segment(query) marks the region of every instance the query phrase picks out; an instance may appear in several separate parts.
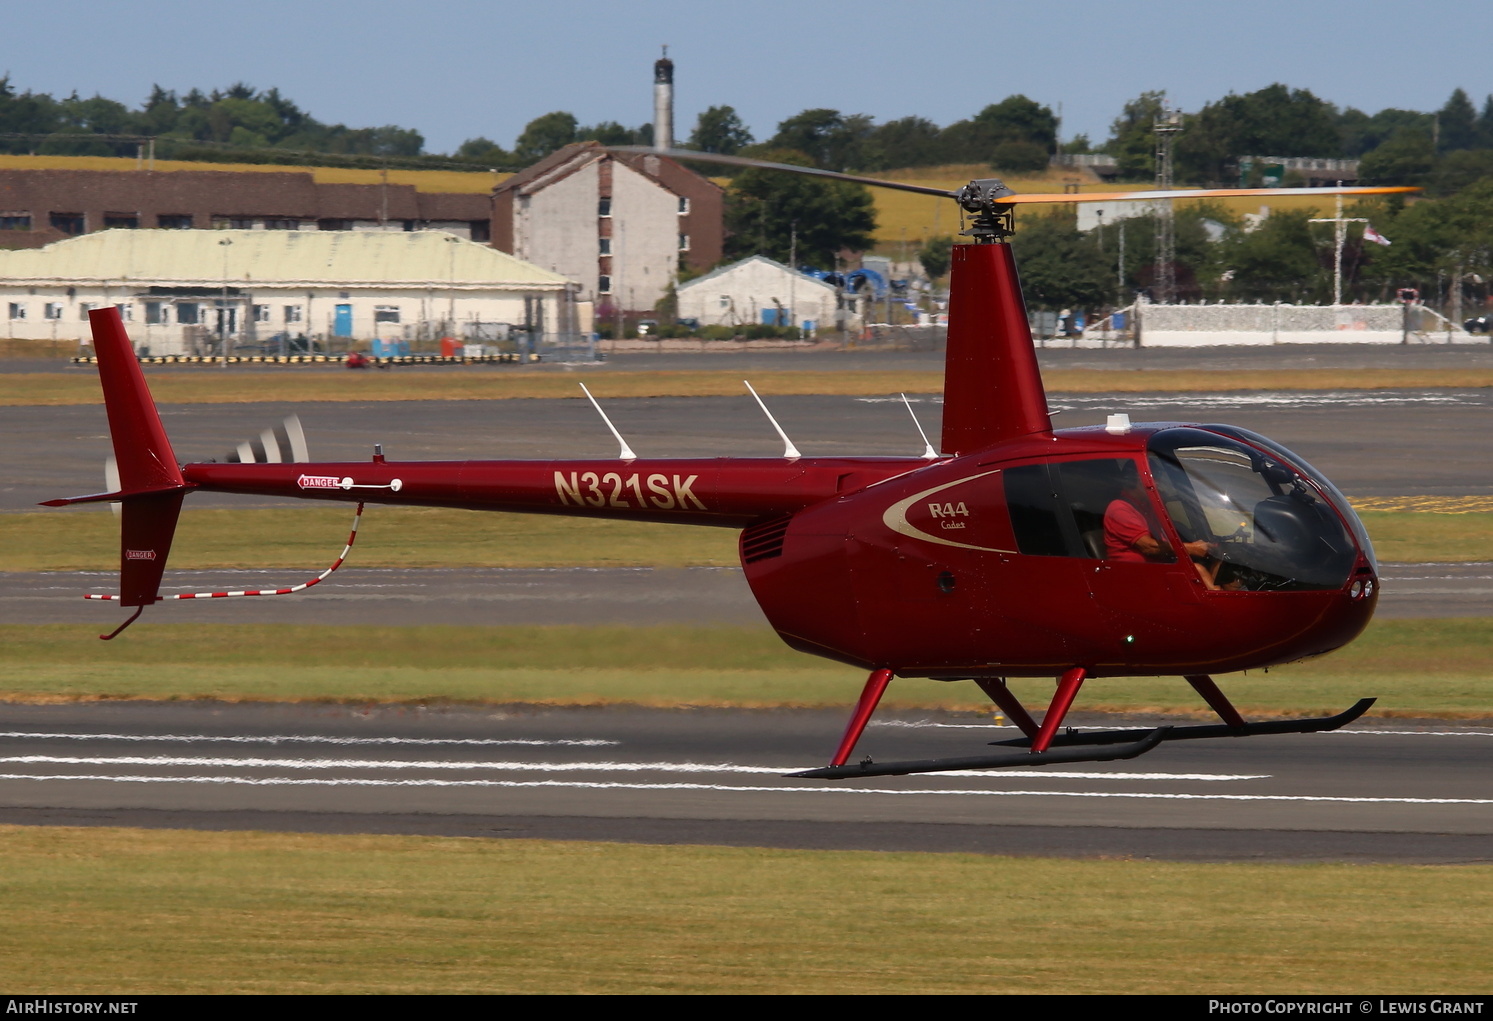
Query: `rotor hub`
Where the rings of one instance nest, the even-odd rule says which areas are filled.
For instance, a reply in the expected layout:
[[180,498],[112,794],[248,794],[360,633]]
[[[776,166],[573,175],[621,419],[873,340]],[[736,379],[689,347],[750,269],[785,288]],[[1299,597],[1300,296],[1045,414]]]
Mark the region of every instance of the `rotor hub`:
[[970,236],[978,243],[997,243],[1006,241],[1014,231],[1013,205],[1003,200],[1017,194],[998,179],[973,180],[957,192],[955,196],[962,209],[974,215],[973,223],[969,228],[960,232],[962,236]]

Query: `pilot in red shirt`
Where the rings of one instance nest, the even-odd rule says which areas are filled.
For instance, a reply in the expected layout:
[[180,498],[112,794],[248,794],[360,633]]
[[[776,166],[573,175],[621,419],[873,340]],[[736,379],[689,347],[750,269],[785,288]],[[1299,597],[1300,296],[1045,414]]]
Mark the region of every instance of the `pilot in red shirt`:
[[[1104,535],[1106,559],[1119,562],[1146,563],[1171,562],[1174,558],[1166,542],[1164,531],[1154,519],[1151,506],[1134,465],[1127,465],[1123,473],[1120,497],[1109,504],[1104,517]],[[1182,544],[1192,558],[1206,558],[1212,546],[1206,541],[1198,540]]]

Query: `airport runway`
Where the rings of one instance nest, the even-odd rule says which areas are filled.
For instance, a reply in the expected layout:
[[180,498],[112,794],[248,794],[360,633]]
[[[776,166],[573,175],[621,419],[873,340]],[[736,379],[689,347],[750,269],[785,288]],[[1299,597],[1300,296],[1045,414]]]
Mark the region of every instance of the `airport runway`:
[[[1228,422],[1262,433],[1286,445],[1322,471],[1349,495],[1493,495],[1493,389],[1371,391],[1049,395],[1059,427],[1102,424],[1111,412],[1127,412],[1134,421]],[[219,458],[293,412],[301,416],[313,460],[366,459],[377,441],[391,460],[616,456],[616,444],[577,389],[577,399],[294,404],[163,405],[161,414],[178,456],[186,461]],[[0,407],[0,513],[34,509],[44,499],[96,491],[102,484],[102,466],[111,449],[102,406]],[[782,445],[749,397],[608,399],[598,380],[598,397],[633,449],[643,456],[779,456]],[[805,455],[918,454],[923,444],[907,411],[896,394],[870,397],[766,396],[771,409]],[[929,436],[938,436],[942,406],[936,396],[912,394],[913,407]],[[187,506],[249,506],[245,499],[209,494],[194,496]]]
[[[1431,721],[1377,721],[1346,733],[1167,745],[1131,764],[889,779],[839,785],[783,779],[784,771],[821,764],[844,725],[843,712],[353,708],[195,704],[0,705],[0,822],[472,835],[1220,860],[1485,861],[1493,857],[1493,728]],[[1493,494],[1493,394],[1478,389],[1284,394],[1051,395],[1059,425],[1096,424],[1116,410],[1140,420],[1229,421],[1264,433],[1297,450],[1353,496]],[[737,570],[376,572],[351,566],[322,588],[298,598],[173,606],[174,619],[388,623],[702,622],[762,623]],[[362,458],[380,441],[393,459],[612,455],[615,447],[587,404],[574,400],[164,407],[165,421],[183,458],[217,457],[293,410],[301,414],[316,458]],[[109,446],[101,407],[0,408],[0,513],[30,510],[39,499],[94,490]],[[781,448],[746,397],[604,401],[635,449],[650,455],[776,455]],[[804,453],[915,453],[921,444],[902,404],[883,398],[767,397]],[[1493,564],[1385,565],[1385,616],[1493,615]],[[968,717],[883,714],[859,751],[881,759],[966,754],[1007,733]],[[110,573],[0,575],[0,618],[13,623],[115,618],[118,611],[83,603],[79,591],[111,583]],[[171,572],[169,584],[186,588],[285,583],[285,572]],[[912,395],[926,430],[937,433],[940,407],[930,395]],[[1078,352],[1070,356],[1124,369],[1125,352]],[[1252,352],[1218,355],[1240,367],[1263,367]],[[203,497],[195,505],[234,505],[228,498]]]
[[[1120,409],[1140,420],[1230,421],[1274,437],[1307,458],[1352,496],[1493,494],[1493,390],[1465,390],[1278,393],[1053,395],[1051,403],[1062,425],[1094,425]],[[372,571],[359,569],[356,551],[348,566],[324,586],[293,599],[194,602],[172,607],[174,620],[315,621],[329,623],[632,623],[658,619],[748,624],[763,620],[734,569],[663,571]],[[292,406],[275,404],[166,406],[163,415],[182,458],[216,457],[294,410],[300,414],[315,458],[362,458],[380,440],[392,459],[612,455],[613,443],[587,403],[579,400],[427,401]],[[102,407],[0,408],[0,434],[8,437],[0,486],[0,512],[31,510],[39,499],[93,490],[109,447]],[[609,400],[605,406],[636,450],[667,456],[773,456],[781,449],[759,411],[744,397]],[[770,405],[803,450],[823,454],[915,452],[920,443],[906,409],[895,397],[774,397]],[[1381,613],[1390,616],[1493,616],[1493,564],[1431,565],[1386,565]],[[98,621],[115,616],[110,609],[75,598],[86,588],[109,584],[111,576],[0,575],[0,614],[14,623]],[[275,587],[305,580],[286,571],[172,572],[167,585],[181,591]],[[930,395],[913,395],[915,409],[929,434],[937,434],[942,406]],[[188,506],[247,506],[273,503],[209,494],[192,497]],[[1114,357],[1125,352],[1078,352],[1074,357]],[[341,534],[329,538],[328,561],[336,553]],[[107,513],[91,506],[58,513]]]
[[[785,847],[911,850],[1184,860],[1465,862],[1493,860],[1493,728],[1420,721],[1378,721],[1344,733],[1171,744],[1131,762],[826,782],[784,777],[785,773],[822,764],[843,723],[843,714],[826,711],[721,711],[350,708],[119,703],[88,706],[0,706],[0,823],[431,834]],[[856,752],[881,760],[972,754],[1015,732],[972,717],[883,713]]]

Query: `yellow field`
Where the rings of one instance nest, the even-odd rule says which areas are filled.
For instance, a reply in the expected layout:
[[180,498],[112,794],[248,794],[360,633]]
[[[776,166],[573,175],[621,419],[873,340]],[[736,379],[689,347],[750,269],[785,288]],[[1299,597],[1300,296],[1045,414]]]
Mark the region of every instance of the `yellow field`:
[[[877,251],[902,259],[902,244],[907,243],[906,258],[915,257],[915,246],[932,237],[955,236],[960,229],[958,209],[947,199],[879,189],[872,189],[878,226],[874,236]],[[1101,183],[1091,173],[1075,168],[1053,169],[1042,175],[1001,177],[1008,186],[1020,193],[1050,193],[1063,191],[1065,186],[1076,185],[1080,193],[1150,190],[1149,184],[1118,185]],[[912,168],[872,176],[954,190],[974,179],[1000,176],[986,165],[973,164],[938,167]],[[1294,195],[1284,188],[1278,196],[1206,200],[1234,214],[1258,213],[1263,205],[1276,212],[1305,210],[1331,211],[1334,200],[1329,197]],[[1044,215],[1061,207],[1049,204],[1024,205],[1018,212],[1018,219]]]
[[[387,170],[259,164],[213,163],[161,160],[154,161],[154,169],[159,172],[190,171],[252,172],[260,173],[311,172],[318,184],[378,184],[386,181],[391,184],[412,185],[420,192],[484,194],[513,174],[481,171],[391,169]],[[142,169],[136,159],[126,158],[82,156],[37,156],[0,154],[0,169],[49,169],[135,171]]]
[[[392,169],[388,170],[155,160],[156,171],[311,172],[317,183],[379,184],[387,178],[388,183],[412,185],[420,192],[483,194],[513,175],[508,173]],[[872,189],[878,225],[875,235],[876,250],[899,258],[915,256],[915,246],[932,237],[955,236],[961,228],[958,209],[946,199],[878,189]],[[1056,192],[1075,184],[1082,193],[1146,189],[1146,185],[1117,186],[1099,182],[1092,173],[1076,168],[1061,168],[1038,174],[1004,177],[1004,181],[1018,192]],[[109,157],[0,155],[0,169],[56,169],[138,171],[136,159]],[[989,166],[973,164],[896,170],[873,176],[954,190],[974,179],[997,176]],[[1256,213],[1265,204],[1275,211],[1298,210],[1331,210],[1332,198],[1292,195],[1288,189],[1267,199],[1208,200],[1235,214]],[[1042,215],[1056,207],[1037,203],[1022,209],[1022,216]]]

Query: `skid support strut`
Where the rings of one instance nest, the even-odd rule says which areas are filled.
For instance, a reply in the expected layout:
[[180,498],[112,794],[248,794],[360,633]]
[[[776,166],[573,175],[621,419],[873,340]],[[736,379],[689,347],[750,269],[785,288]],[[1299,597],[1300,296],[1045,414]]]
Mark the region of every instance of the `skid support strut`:
[[1210,677],[1206,675],[1186,675],[1185,679],[1204,699],[1227,726],[1235,728],[1247,727],[1244,719]]
[[1040,730],[1031,741],[1031,751],[1038,754],[1046,752],[1056,735],[1086,676],[1086,670],[1081,667],[1075,667],[1065,672],[1058,680],[1057,689],[1047,712],[1044,714]]
[[1040,728],[1006,684],[1004,678],[985,677],[973,678],[975,682],[997,707],[1029,738],[1035,738]]
[[843,766],[847,761],[879,702],[892,676],[892,670],[883,668],[872,672],[868,678],[853,714],[838,748],[830,765],[834,767]]

